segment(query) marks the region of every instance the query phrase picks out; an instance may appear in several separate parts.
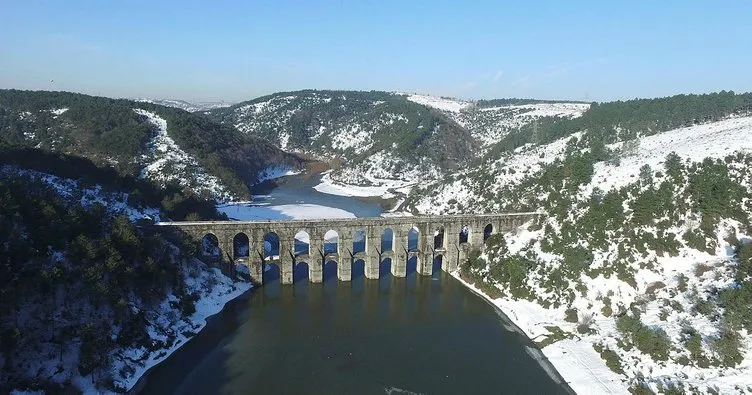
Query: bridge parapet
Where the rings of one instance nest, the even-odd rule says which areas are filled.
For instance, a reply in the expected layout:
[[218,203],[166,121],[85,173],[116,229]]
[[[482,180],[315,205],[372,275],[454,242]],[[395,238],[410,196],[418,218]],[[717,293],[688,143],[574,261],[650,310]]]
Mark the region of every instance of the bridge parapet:
[[[293,283],[295,265],[304,261],[308,266],[310,282],[321,282],[325,263],[330,260],[337,262],[337,277],[343,281],[350,281],[352,265],[360,259],[365,262],[365,276],[370,279],[379,278],[379,265],[386,259],[391,260],[391,273],[397,277],[405,277],[408,259],[417,259],[417,273],[428,275],[432,274],[434,261],[441,257],[441,270],[454,271],[466,258],[470,248],[482,248],[486,239],[492,234],[510,232],[531,221],[538,220],[541,214],[533,212],[519,213],[427,216],[376,217],[347,219],[235,221],[203,221],[159,222],[156,226],[184,233],[201,242],[201,251],[205,252],[207,236],[216,248],[206,255],[207,261],[237,262],[247,264],[254,280],[263,283],[266,271],[265,265],[271,263],[279,267],[280,281],[284,284]],[[391,247],[383,250],[385,237],[389,229],[392,233]],[[333,242],[326,242],[324,238],[328,231],[335,231],[337,235]],[[366,250],[355,252],[354,243],[363,242]],[[305,231],[308,241],[295,237]],[[299,252],[298,248],[305,245],[307,252]],[[409,238],[417,232],[417,238]]]

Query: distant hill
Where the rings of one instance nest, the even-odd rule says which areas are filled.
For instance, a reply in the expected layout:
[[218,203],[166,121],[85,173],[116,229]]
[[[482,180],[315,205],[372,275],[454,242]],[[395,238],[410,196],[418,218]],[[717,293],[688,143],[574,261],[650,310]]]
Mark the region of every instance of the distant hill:
[[146,98],[142,99],[135,99],[135,101],[155,104],[167,107],[172,107],[181,109],[190,112],[194,112],[207,111],[213,109],[232,106],[233,103],[221,101],[217,102],[192,102],[176,99],[153,99]]
[[113,99],[63,92],[39,92],[12,90],[0,90],[0,143],[8,146],[33,148],[85,157],[100,166],[112,166],[121,174],[148,178],[162,184],[176,183],[186,188],[221,199],[250,196],[249,187],[259,181],[259,174],[269,167],[289,166],[296,167],[302,163],[299,159],[254,136],[239,132],[235,129],[212,121],[205,116],[155,104],[121,99]]
[[325,159],[334,159],[342,165],[331,175],[333,179],[345,183],[361,185],[403,185],[427,179],[436,179],[462,168],[483,150],[507,134],[543,116],[577,116],[587,109],[588,104],[546,103],[490,108],[481,108],[470,102],[426,96],[373,91],[369,92],[304,90],[295,92],[283,92],[240,103],[230,107],[211,110],[206,113],[217,121],[233,126],[245,133],[262,138],[289,152],[299,152]]

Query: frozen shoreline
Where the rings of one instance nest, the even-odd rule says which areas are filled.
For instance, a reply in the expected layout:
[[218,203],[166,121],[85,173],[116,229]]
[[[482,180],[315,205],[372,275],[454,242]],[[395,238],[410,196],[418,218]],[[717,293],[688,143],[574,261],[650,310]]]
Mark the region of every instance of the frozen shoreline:
[[[539,350],[575,393],[629,394],[626,384],[622,380],[620,376],[610,370],[593,348],[591,343],[585,340],[569,339],[563,339]],[[456,271],[450,274],[463,284],[502,311],[516,327],[532,340],[540,336],[530,324],[531,322],[540,323],[553,323],[542,313],[546,310],[532,302],[518,301],[503,298],[493,299],[460,277]]]

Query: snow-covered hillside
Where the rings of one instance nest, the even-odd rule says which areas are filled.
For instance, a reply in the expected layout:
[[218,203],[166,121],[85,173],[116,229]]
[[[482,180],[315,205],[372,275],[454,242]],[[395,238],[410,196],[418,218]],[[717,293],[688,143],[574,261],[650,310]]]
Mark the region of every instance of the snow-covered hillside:
[[[752,153],[752,117],[733,117],[721,121],[668,131],[627,142],[622,142],[608,146],[616,150],[627,147],[619,156],[618,163],[599,162],[595,164],[593,182],[582,188],[584,194],[589,194],[595,186],[604,191],[635,181],[638,177],[642,166],[647,165],[654,169],[659,169],[668,154],[675,151],[682,159],[698,162],[705,158],[722,158],[735,152]],[[431,184],[431,195],[420,198],[415,204],[416,210],[426,213],[447,213],[459,211],[499,210],[501,201],[484,199],[484,195],[495,195],[502,187],[509,188],[532,176],[544,166],[564,157],[566,146],[570,140],[580,138],[583,133],[577,133],[545,145],[526,145],[485,164],[480,168],[470,169],[454,177],[452,182]],[[488,184],[497,190],[487,190]],[[494,182],[486,182],[489,176]]]
[[[590,175],[586,163],[587,148],[581,145],[589,137],[585,131],[542,146],[528,145],[455,176],[447,182],[427,186],[413,196],[415,209],[423,213],[488,212],[514,210],[524,204],[545,214],[544,220],[503,236],[507,246],[485,251],[474,271],[485,285],[480,289],[504,295],[490,297],[528,336],[544,345],[543,352],[578,393],[627,393],[627,387],[663,392],[671,388],[700,393],[752,393],[752,337],[747,326],[732,326],[736,308],[731,302],[748,287],[738,275],[741,265],[736,255],[742,246],[752,244],[752,138],[752,116],[730,116],[723,120],[673,130],[607,146],[615,152],[609,160],[593,162]],[[571,179],[584,176],[588,181],[579,185],[568,184]],[[708,207],[710,198],[721,199]]]
[[[107,276],[98,276],[96,269],[101,262],[89,262],[85,265],[75,259],[73,245],[96,234],[108,219],[95,217],[103,223],[91,223],[86,235],[61,235],[69,239],[59,247],[47,246],[47,258],[29,257],[31,262],[13,261],[15,269],[23,270],[39,284],[44,283],[41,291],[34,287],[13,299],[21,303],[10,321],[8,311],[3,311],[3,330],[20,330],[12,347],[0,349],[0,359],[4,364],[0,377],[3,389],[10,385],[26,391],[44,389],[52,392],[75,388],[85,394],[114,393],[130,390],[147,370],[166,358],[204,326],[208,317],[219,312],[226,303],[251,288],[250,282],[229,278],[220,271],[182,253],[178,247],[154,236],[149,237],[151,243],[159,243],[172,267],[158,257],[153,255],[154,262],[139,262],[125,278],[133,278],[148,265],[156,265],[165,273],[172,271],[181,279],[175,281],[179,289],[169,289],[164,299],[160,299],[161,289],[140,290],[136,287],[117,303],[125,306],[125,310],[114,312],[101,293],[111,298],[114,286],[103,278],[121,273],[117,270],[122,255],[111,249],[106,259],[109,270]],[[68,208],[69,222],[78,220],[76,210],[95,211],[108,218],[125,215],[131,220],[160,220],[158,208],[130,206],[128,193],[110,191],[100,186],[84,186],[81,182],[31,170],[6,165],[0,167],[0,181],[8,186],[21,184],[30,189],[23,192],[32,196],[40,192],[35,185],[40,184],[50,188]],[[107,332],[106,339],[87,339],[87,331],[101,325]],[[52,200],[46,200],[47,215],[54,210]],[[100,291],[92,292],[88,287],[93,280]],[[99,345],[97,349],[91,349],[91,341]],[[186,309],[186,294],[191,308]],[[93,363],[90,355],[97,355]],[[131,321],[122,317],[134,317]]]
[[141,157],[142,170],[140,176],[150,180],[159,185],[164,186],[169,183],[176,183],[186,188],[190,188],[200,194],[207,193],[212,197],[220,201],[230,200],[232,196],[216,176],[211,175],[202,168],[195,159],[179,147],[167,133],[167,121],[152,112],[140,109],[133,109],[138,114],[144,116],[153,127],[152,137],[148,144],[148,153]]
[[189,112],[209,111],[209,110],[231,106],[233,103],[221,101],[217,102],[189,102],[184,100],[172,99],[152,99],[145,98],[141,99],[135,99],[135,101],[155,104],[167,107],[172,107],[182,109]]
[[590,107],[589,103],[547,102],[524,104],[513,104],[493,106],[478,106],[475,102],[431,96],[411,94],[407,96],[408,100],[416,102],[441,111],[450,118],[470,131],[473,136],[483,147],[487,147],[497,142],[509,133],[542,118],[571,118],[578,117]]

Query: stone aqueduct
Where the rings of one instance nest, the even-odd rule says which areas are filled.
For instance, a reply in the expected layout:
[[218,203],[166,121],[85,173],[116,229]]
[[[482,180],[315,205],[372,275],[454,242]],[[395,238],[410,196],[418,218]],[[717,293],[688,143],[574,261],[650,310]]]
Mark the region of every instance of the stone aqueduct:
[[[215,238],[219,250],[214,259],[246,264],[253,280],[263,284],[265,263],[278,264],[281,284],[292,284],[295,265],[304,262],[308,265],[308,277],[311,282],[323,282],[324,264],[330,261],[336,262],[338,280],[351,281],[353,264],[359,260],[364,260],[364,273],[367,279],[378,279],[381,261],[391,259],[391,274],[396,277],[405,277],[408,259],[417,258],[416,272],[423,275],[431,275],[435,259],[441,256],[441,269],[447,271],[454,271],[472,248],[480,248],[491,234],[511,231],[531,220],[537,219],[537,213],[509,213],[504,214],[421,216],[381,217],[346,219],[301,220],[161,222],[156,225],[181,231],[197,240],[203,240],[208,236]],[[247,241],[248,248],[239,256],[234,242],[238,237]],[[306,250],[299,249],[301,242],[295,237],[305,231],[309,240]],[[270,234],[276,235],[278,240],[278,255],[268,244]],[[336,246],[325,242],[325,235],[334,231],[337,235]],[[391,230],[391,243],[383,243],[383,239],[388,239]],[[411,232],[413,236],[412,241],[407,240]]]

